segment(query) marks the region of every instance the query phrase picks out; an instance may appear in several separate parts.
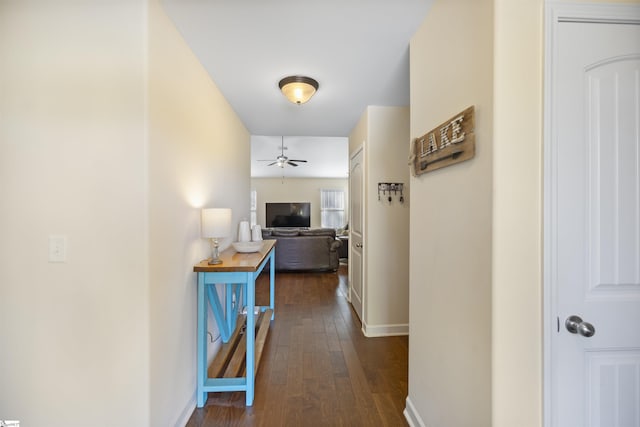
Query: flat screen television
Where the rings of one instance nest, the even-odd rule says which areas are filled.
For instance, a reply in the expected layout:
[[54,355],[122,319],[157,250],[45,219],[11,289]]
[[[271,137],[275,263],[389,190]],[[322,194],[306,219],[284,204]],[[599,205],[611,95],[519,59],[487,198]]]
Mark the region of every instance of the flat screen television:
[[300,202],[298,203],[266,203],[266,219],[265,223],[266,227],[303,227],[310,228],[310,202]]

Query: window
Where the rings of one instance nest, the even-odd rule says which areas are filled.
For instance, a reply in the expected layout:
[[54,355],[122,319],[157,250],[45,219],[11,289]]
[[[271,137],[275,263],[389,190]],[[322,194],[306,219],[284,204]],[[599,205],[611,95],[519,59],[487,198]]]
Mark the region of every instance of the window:
[[250,197],[250,223],[251,227],[252,227],[257,224],[257,191],[255,190],[251,190]]
[[346,222],[345,219],[345,203],[344,190],[321,189],[321,227],[338,229],[344,227]]

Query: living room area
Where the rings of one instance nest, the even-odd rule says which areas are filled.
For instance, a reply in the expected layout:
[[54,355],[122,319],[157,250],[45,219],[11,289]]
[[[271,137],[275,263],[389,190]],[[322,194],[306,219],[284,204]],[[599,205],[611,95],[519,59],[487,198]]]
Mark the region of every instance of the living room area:
[[[301,230],[300,234],[321,233],[339,242],[324,241],[318,238],[312,239],[307,236],[308,241],[316,240],[316,245],[298,245],[291,247],[295,240],[282,238],[275,249],[280,256],[276,257],[277,269],[306,271],[315,270],[336,270],[339,260],[346,264],[348,257],[348,223],[349,219],[348,178],[349,155],[348,150],[348,137],[272,137],[251,135],[251,202],[250,223],[261,227],[264,238],[292,237],[292,230]],[[299,160],[298,164],[278,164],[274,156],[284,152],[289,158]]]

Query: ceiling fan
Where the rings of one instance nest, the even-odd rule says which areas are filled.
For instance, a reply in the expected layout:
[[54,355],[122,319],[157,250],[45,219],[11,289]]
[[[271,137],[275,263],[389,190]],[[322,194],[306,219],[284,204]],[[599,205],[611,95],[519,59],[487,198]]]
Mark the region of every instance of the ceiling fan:
[[297,167],[299,162],[306,163],[308,160],[302,160],[290,159],[284,155],[284,137],[282,137],[281,154],[276,157],[276,159],[264,160],[257,160],[260,161],[267,161],[272,162],[266,166],[271,166],[276,165],[282,168],[287,164],[291,166]]

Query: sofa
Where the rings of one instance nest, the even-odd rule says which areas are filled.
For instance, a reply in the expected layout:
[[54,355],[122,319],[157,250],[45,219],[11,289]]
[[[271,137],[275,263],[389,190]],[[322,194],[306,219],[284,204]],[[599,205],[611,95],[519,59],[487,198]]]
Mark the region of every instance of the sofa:
[[338,250],[343,243],[336,238],[335,229],[324,228],[312,229],[286,229],[274,228],[262,230],[263,239],[277,239],[275,250],[275,261],[276,271],[336,271],[339,266],[339,255]]

